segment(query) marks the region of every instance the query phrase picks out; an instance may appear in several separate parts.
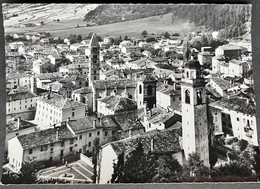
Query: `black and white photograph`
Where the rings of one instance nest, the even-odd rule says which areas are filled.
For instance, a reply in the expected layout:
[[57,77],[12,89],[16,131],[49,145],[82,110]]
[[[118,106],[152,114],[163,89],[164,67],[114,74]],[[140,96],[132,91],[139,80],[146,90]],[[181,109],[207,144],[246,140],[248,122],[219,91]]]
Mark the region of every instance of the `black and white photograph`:
[[260,164],[259,141],[256,111],[256,101],[254,75],[259,73],[253,71],[251,26],[252,4],[120,4],[13,3],[2,3],[2,9],[4,32],[5,71],[6,77],[6,116],[6,124],[1,126],[5,129],[5,143],[4,148],[1,184],[62,184],[66,185],[77,184],[83,185],[129,183],[171,183],[258,182],[260,178]]

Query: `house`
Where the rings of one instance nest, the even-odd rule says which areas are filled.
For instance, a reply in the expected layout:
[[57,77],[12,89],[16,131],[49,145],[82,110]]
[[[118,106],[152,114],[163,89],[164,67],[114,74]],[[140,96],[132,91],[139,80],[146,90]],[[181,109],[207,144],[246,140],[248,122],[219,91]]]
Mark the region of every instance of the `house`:
[[58,79],[62,78],[62,74],[58,72],[55,72],[51,73],[47,73],[37,74],[34,76],[30,78],[31,87],[31,91],[37,90],[35,89],[38,88],[44,89],[48,88],[48,84],[53,82],[57,80]]
[[142,58],[137,60],[129,62],[128,63],[128,68],[131,69],[142,69],[151,68],[151,65],[149,65],[153,62],[152,61],[146,58]]
[[6,128],[5,147],[5,152],[7,152],[8,148],[8,141],[13,138],[17,136],[31,133],[36,131],[36,125],[32,123],[22,119],[19,116],[16,120],[13,116],[11,120],[7,120]]
[[140,51],[140,47],[138,46],[122,46],[121,48],[121,52],[125,54],[126,54],[130,52]]
[[51,53],[48,55],[47,56],[50,60],[51,63],[55,65],[58,65],[62,63],[63,59],[63,58],[58,55],[58,54],[54,52],[52,53]]
[[125,64],[125,63],[122,58],[118,57],[113,57],[110,59],[106,60],[106,63],[113,68],[116,69],[120,68],[121,66]]
[[10,73],[6,75],[6,88],[9,89],[15,89],[19,87],[22,87],[29,86],[30,82],[29,83],[30,77],[30,75],[26,73]]
[[110,45],[112,44],[113,38],[114,37],[104,37],[103,40],[104,43]]
[[181,125],[179,123],[179,127],[177,129],[175,128],[167,129],[163,131],[156,131],[148,132],[142,135],[138,135],[117,141],[111,142],[102,146],[100,151],[100,155],[99,164],[100,164],[98,172],[99,174],[99,183],[102,184],[110,183],[111,181],[112,175],[114,171],[113,168],[113,164],[117,162],[118,156],[124,152],[125,157],[133,150],[135,149],[138,143],[141,143],[145,153],[149,152],[158,154],[158,155],[162,154],[167,153],[171,154],[173,158],[177,159],[182,166],[184,157],[183,153],[182,148],[179,142],[179,138],[181,137],[181,133],[180,129]]
[[142,48],[146,48],[150,45],[146,42],[141,41],[141,42],[138,43],[138,46]]
[[71,95],[73,100],[77,102],[80,102],[87,105],[89,111],[90,110],[92,109],[92,90],[90,86],[86,87],[82,87],[73,91],[72,90],[72,95]]
[[36,107],[37,99],[36,95],[30,92],[28,89],[24,88],[22,89],[20,89],[14,90],[8,93],[6,99],[6,114],[14,114],[29,111]]
[[71,99],[65,98],[62,96],[54,93],[50,93],[38,98],[37,106],[36,110],[35,121],[39,126],[41,128],[47,128],[51,125],[59,123],[65,121],[69,118],[69,119],[73,119],[82,118],[86,116],[86,105],[80,102],[77,102]]
[[24,47],[25,46],[23,42],[13,42],[8,44],[11,50],[17,50],[21,47]]
[[62,159],[75,154],[74,148],[75,146],[75,137],[69,129],[65,126],[54,126],[54,127],[47,129],[36,131],[28,134],[17,136],[13,138],[8,141],[8,156],[9,164],[13,167],[15,171],[19,172],[22,167],[23,163],[27,162],[33,159],[34,162],[38,162],[49,161],[49,162],[62,160]]
[[75,51],[77,51],[79,48],[80,43],[76,43],[72,44],[69,46],[70,50]]
[[86,117],[72,120],[68,120],[66,123],[68,128],[76,138],[75,144],[76,143],[75,147],[77,150],[77,152],[87,154],[91,153],[94,145],[94,140],[99,137],[99,144],[101,145],[105,143],[111,139],[112,131],[109,127],[105,126],[102,125],[100,119],[98,119],[94,116],[90,116]]
[[49,40],[49,38],[42,38],[41,40],[40,38],[40,43],[44,43],[43,44],[51,42]]
[[212,87],[221,97],[227,96],[227,95],[240,91],[240,88],[238,84],[235,84],[230,81],[228,81],[224,79],[216,77],[212,77],[207,85],[208,86]]
[[151,57],[152,53],[149,51],[143,51],[142,54],[147,57],[149,57],[147,58]]
[[25,37],[24,33],[15,33],[13,36],[14,39],[19,39],[20,38],[25,39]]
[[214,108],[210,111],[213,117],[213,122],[215,126],[216,130],[215,134],[223,133],[226,135],[230,135],[238,138],[239,139],[243,139],[247,141],[253,145],[258,146],[257,126],[256,117],[256,107],[248,99],[239,97],[232,97],[228,98],[224,98],[218,101],[213,102],[208,105]]
[[41,36],[38,34],[32,36],[32,41],[35,42],[40,40]]
[[63,74],[63,75],[68,74],[73,74],[73,75],[77,74],[81,76],[87,76],[89,71],[89,64],[84,62],[83,63],[81,62],[77,62],[79,63],[74,63],[64,66],[60,66],[59,68],[59,72]]
[[173,126],[176,122],[181,122],[181,116],[164,109],[160,107],[155,107],[151,109],[144,115],[144,119],[143,123],[146,132],[154,130],[163,130]]
[[222,54],[225,58],[232,59],[240,59],[241,57],[242,52],[242,48],[239,46],[230,44],[226,44],[228,45],[224,45],[219,47],[215,50],[215,56],[222,56]]
[[133,43],[131,41],[127,41],[125,40],[123,41],[119,44],[119,48],[122,49],[122,47],[133,46]]
[[108,115],[113,115],[117,114],[121,112],[125,112],[135,110],[137,109],[137,105],[136,102],[131,99],[116,95],[111,95],[113,96],[108,96],[102,99],[98,100],[97,112],[99,116]]
[[225,63],[225,59],[224,56],[218,56],[220,57],[215,56],[213,57],[212,58],[212,72],[215,73],[219,73],[220,71],[220,65],[224,64]]
[[174,85],[164,84],[163,84],[158,87],[157,86],[156,97],[156,104],[163,108],[167,110],[170,105],[171,107],[174,103],[174,105],[179,102],[180,104],[181,102],[181,92],[178,90],[176,90],[176,85],[174,82]]
[[245,77],[247,74],[250,68],[248,64],[248,63],[234,59],[233,59],[229,61],[229,74],[234,76],[241,77]]
[[212,64],[212,60],[213,54],[207,51],[203,52],[205,51],[198,53],[198,60],[202,66],[203,65],[206,64],[206,63],[211,65]]
[[55,67],[54,65],[49,62],[45,61],[42,61],[41,59],[37,59],[39,60],[33,61],[33,72],[37,74],[47,73],[54,72],[56,68]]
[[6,74],[13,73],[11,72],[16,72],[17,70],[17,62],[15,61],[10,60],[6,60]]

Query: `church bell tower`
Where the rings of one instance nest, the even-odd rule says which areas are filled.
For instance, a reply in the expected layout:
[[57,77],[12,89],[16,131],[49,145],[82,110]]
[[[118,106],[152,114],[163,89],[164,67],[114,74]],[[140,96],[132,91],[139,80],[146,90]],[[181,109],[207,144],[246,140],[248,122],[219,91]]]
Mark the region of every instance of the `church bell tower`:
[[199,62],[194,60],[191,60],[186,63],[184,67],[184,78],[182,78],[181,90],[182,100],[182,132],[183,146],[186,159],[188,159],[190,153],[197,152],[200,156],[201,160],[203,160],[205,165],[209,167],[209,157],[208,130],[207,113],[207,109],[205,89],[205,81],[202,75],[201,70],[201,66]]
[[100,47],[99,43],[97,39],[97,35],[95,34],[93,34],[90,41],[89,46],[89,81],[90,85],[94,80],[100,80],[100,62],[99,57]]

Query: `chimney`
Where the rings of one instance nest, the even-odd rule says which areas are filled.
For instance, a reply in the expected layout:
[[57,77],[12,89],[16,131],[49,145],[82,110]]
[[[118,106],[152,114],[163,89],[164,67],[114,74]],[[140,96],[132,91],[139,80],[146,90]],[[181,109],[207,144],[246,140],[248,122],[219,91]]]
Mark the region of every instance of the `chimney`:
[[156,108],[156,104],[153,104],[153,108]]
[[247,97],[246,102],[248,105],[250,101]]
[[176,83],[173,83],[173,87],[175,91],[176,89]]
[[194,60],[194,56],[192,55],[191,54],[190,60]]
[[70,117],[68,117],[67,120],[68,123],[70,121]]
[[96,126],[96,120],[97,119],[93,120],[93,127],[95,130]]
[[152,137],[151,142],[151,152],[155,151],[154,150],[154,139]]
[[12,114],[11,119],[13,122],[15,119],[15,118],[14,114]]
[[20,125],[21,118],[19,116],[17,119],[17,127],[19,131]]

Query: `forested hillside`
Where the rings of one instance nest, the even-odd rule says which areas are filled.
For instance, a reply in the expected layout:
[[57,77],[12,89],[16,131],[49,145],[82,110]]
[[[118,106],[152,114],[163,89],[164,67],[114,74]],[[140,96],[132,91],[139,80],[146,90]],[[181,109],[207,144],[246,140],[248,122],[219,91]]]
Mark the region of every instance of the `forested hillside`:
[[251,7],[248,5],[205,5],[201,6],[193,5],[173,5],[162,4],[158,5],[152,4],[144,4],[140,5],[136,4],[129,5],[111,4],[107,4],[99,6],[85,15],[85,20],[91,23],[100,25],[124,21],[138,19],[157,15],[161,15],[173,12],[172,19],[173,22],[180,19],[189,21],[194,23],[199,26],[204,25],[208,29],[212,31],[216,31],[221,30],[221,34],[223,38],[230,38],[239,36],[245,33],[247,29],[245,26],[246,22],[250,21],[251,17]]
[[137,19],[144,18],[157,15],[161,15],[166,14],[172,12],[174,5],[168,5],[164,4],[160,5],[146,4],[141,5],[135,4],[105,4],[99,6],[85,15],[85,20],[89,22],[93,22],[96,24],[100,25],[118,22]]
[[251,21],[251,7],[248,5],[224,5],[212,5],[196,6],[178,5],[173,7],[173,13],[172,17],[173,21],[177,19],[181,19],[188,20],[196,25],[203,25],[207,28],[214,31],[222,30],[221,35],[225,38],[230,38],[240,36],[244,34],[247,30],[245,23]]

